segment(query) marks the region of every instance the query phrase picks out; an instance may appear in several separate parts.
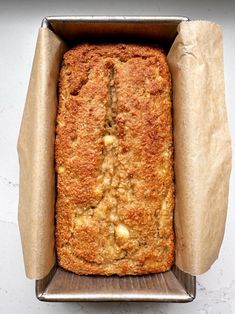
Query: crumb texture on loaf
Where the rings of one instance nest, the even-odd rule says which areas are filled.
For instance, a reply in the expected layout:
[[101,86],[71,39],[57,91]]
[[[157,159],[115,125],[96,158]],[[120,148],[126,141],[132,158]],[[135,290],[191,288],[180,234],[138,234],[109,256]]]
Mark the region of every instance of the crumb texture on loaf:
[[57,179],[56,224],[56,245],[58,262],[61,267],[79,274],[100,274],[109,275],[142,274],[166,271],[171,267],[174,257],[173,213],[174,201],[172,120],[171,111],[171,82],[165,55],[161,49],[152,46],[132,44],[81,44],[65,53],[59,79],[59,100],[56,131],[55,152]]

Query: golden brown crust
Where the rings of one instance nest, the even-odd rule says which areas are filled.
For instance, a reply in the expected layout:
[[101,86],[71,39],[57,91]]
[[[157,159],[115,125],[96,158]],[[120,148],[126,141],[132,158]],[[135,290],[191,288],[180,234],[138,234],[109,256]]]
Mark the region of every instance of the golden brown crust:
[[171,100],[171,82],[165,55],[161,49],[145,45],[127,44],[82,44],[66,52],[61,70],[59,85],[59,101],[56,132],[55,153],[57,177],[56,232],[56,242],[58,262],[61,267],[79,274],[100,274],[111,275],[140,274],[166,271],[172,266],[174,256],[173,215],[174,199]]

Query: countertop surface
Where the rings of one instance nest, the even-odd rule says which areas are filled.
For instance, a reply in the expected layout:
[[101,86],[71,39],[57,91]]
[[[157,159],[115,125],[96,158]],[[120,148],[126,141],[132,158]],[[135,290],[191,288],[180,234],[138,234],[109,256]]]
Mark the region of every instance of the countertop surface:
[[133,313],[137,314],[146,313],[192,314],[197,313],[230,314],[235,313],[235,211],[234,195],[235,191],[235,175],[233,170],[231,175],[229,204],[225,235],[219,258],[207,273],[197,277],[197,298],[190,304],[160,304],[148,302],[144,303],[101,303],[46,303],[40,302],[36,299],[34,290],[35,282],[25,277],[19,232],[17,222],[18,191],[19,185],[18,174],[19,170],[16,146],[33,58],[38,29],[44,16],[73,14],[82,15],[103,15],[107,14],[116,15],[182,15],[190,17],[191,19],[210,20],[223,25],[224,33],[224,54],[226,97],[230,127],[233,143],[235,138],[235,56],[235,2],[226,0],[218,3],[211,1],[140,1],[70,1],[11,1],[0,2],[0,36],[1,40],[0,57],[0,100],[0,227],[0,313],[6,314],[15,313],[33,314],[40,313],[80,313]]

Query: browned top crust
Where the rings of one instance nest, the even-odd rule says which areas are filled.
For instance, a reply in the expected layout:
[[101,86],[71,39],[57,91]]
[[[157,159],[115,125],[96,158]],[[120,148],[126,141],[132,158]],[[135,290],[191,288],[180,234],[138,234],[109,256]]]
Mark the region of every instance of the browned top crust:
[[162,49],[151,46],[132,44],[81,44],[65,53],[60,75],[59,88],[59,100],[56,132],[55,153],[57,180],[56,227],[56,242],[58,262],[61,267],[79,274],[100,274],[111,275],[140,274],[165,271],[171,267],[174,257],[173,215],[174,199],[172,126],[171,107],[171,81],[166,59]]

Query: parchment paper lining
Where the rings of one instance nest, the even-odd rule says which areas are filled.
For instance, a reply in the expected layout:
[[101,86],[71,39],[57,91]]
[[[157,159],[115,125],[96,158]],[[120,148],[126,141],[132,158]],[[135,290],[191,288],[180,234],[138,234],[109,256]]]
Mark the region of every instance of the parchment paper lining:
[[[198,275],[208,270],[218,256],[224,233],[229,187],[229,179],[231,168],[231,145],[227,119],[224,91],[222,31],[220,26],[206,21],[180,22],[178,29],[178,34],[168,54],[168,60],[172,76],[173,84],[174,135],[175,153],[176,204],[175,211],[176,255],[176,264],[180,269],[193,275]],[[54,158],[54,147],[55,125],[57,98],[57,80],[63,54],[66,50],[65,44],[51,31],[46,28],[41,28],[39,32],[34,60],[18,143],[20,170],[19,224],[23,250],[26,274],[28,278],[40,279],[47,275],[55,262],[54,243],[54,215],[55,193]]]

